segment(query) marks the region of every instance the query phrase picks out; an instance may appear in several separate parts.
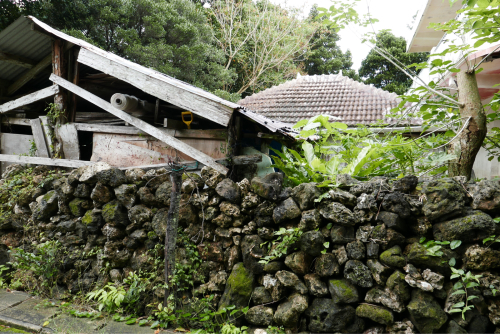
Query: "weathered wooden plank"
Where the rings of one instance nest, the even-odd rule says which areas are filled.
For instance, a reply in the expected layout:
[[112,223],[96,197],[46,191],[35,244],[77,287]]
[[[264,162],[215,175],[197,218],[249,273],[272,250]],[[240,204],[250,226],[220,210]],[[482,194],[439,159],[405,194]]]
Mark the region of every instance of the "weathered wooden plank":
[[144,73],[140,71],[134,66],[126,62],[118,62],[103,54],[98,54],[85,48],[81,48],[78,58],[79,62],[122,80],[158,98],[173,104],[184,109],[222,125],[227,126],[234,109],[221,104],[200,94],[197,94],[184,88],[185,83],[175,84]]
[[131,124],[165,143],[173,148],[178,150],[202,163],[211,167],[225,175],[228,170],[223,166],[216,163],[214,159],[204,153],[199,151],[175,138],[167,134],[153,126],[122,111],[115,108],[108,102],[88,92],[64,79],[52,74],[49,79],[64,88],[76,94],[99,107],[105,110]]
[[45,138],[49,153],[49,158],[53,157],[52,156],[52,152],[54,147],[53,139],[52,141],[53,134],[53,131],[49,124],[46,116],[40,116],[39,118],[41,122],[44,133]]
[[54,85],[52,86],[24,96],[18,99],[0,105],[0,113],[4,113],[26,105],[43,99],[54,95],[59,92],[59,85]]
[[30,164],[43,165],[63,167],[69,167],[76,168],[91,165],[95,162],[77,160],[61,159],[55,159],[39,157],[31,157],[14,155],[0,154],[0,161],[11,162],[25,164]]
[[80,159],[80,151],[78,138],[78,134],[76,128],[73,124],[63,124],[56,128],[57,133],[61,141],[62,141],[64,156],[67,159],[72,159],[76,160]]
[[175,130],[175,137],[180,138],[205,139],[216,139],[227,140],[227,129],[206,130],[184,129],[182,130]]
[[0,51],[0,61],[9,63],[23,67],[28,68],[28,69],[33,67],[37,64],[35,60],[29,59],[25,57],[14,55],[4,52]]
[[37,156],[40,157],[44,157],[48,158],[50,156],[49,153],[45,139],[45,138],[40,119],[31,119],[30,122],[34,139],[35,143],[37,147]]
[[2,117],[1,119],[3,124],[8,126],[9,125],[16,125],[27,126],[31,126],[30,119],[13,117]]
[[[262,155],[258,154],[254,154],[256,155],[245,155],[233,156],[232,159],[231,163],[234,165],[245,165],[254,164],[262,162]],[[227,163],[229,164],[229,160]]]
[[33,78],[51,64],[52,60],[52,54],[50,54],[44,58],[37,64],[21,76],[8,88],[7,93],[8,95],[12,95],[14,93],[18,90]]
[[188,126],[181,121],[170,119],[164,118],[164,128],[173,129],[177,129],[179,130],[184,129]]

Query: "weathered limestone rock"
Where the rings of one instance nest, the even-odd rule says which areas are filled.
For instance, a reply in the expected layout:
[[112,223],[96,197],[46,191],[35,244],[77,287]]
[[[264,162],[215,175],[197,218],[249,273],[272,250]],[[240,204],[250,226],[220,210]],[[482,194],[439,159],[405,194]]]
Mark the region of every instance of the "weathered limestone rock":
[[318,231],[309,231],[302,234],[299,241],[300,249],[307,254],[314,257],[320,256],[322,251],[325,247],[324,246],[325,239],[322,234]]
[[300,216],[301,212],[299,208],[295,202],[292,198],[289,198],[279,204],[273,211],[273,219],[276,224],[279,224],[296,218]]
[[317,333],[329,333],[350,332],[346,330],[355,320],[355,311],[353,307],[349,306],[339,306],[330,299],[322,298],[315,298],[304,314],[309,318],[309,325],[308,329],[312,332]]
[[293,294],[287,298],[287,300],[279,305],[274,315],[274,320],[276,324],[284,326],[286,328],[296,328],[299,323],[299,318],[302,313],[308,308],[308,300],[306,296],[299,294]]
[[340,272],[340,267],[338,262],[334,254],[330,253],[326,253],[318,257],[315,262],[315,267],[314,271],[321,277],[327,277],[335,275]]
[[472,208],[478,210],[490,213],[495,213],[499,211],[500,207],[500,184],[498,180],[484,180],[477,183],[472,189],[472,199],[473,197]]
[[115,194],[118,201],[121,203],[128,209],[135,205],[136,201],[136,195],[137,189],[136,185],[132,184],[123,184],[118,187],[114,189]]
[[289,271],[278,271],[275,275],[278,280],[280,281],[283,286],[292,288],[301,294],[307,294],[308,290],[305,284],[299,279],[297,275]]
[[425,247],[416,242],[408,245],[405,250],[405,254],[409,262],[417,266],[421,266],[442,273],[449,273],[450,271],[448,261],[453,257],[457,258],[458,256],[453,252],[447,249],[442,249],[443,253],[443,256],[439,257],[429,255]]
[[466,192],[459,183],[450,178],[443,178],[443,179],[432,181],[423,185],[422,192],[425,195],[426,199],[425,203],[422,209],[427,218],[432,221],[461,215],[463,213],[465,205],[465,200],[467,196]]
[[405,310],[404,302],[400,299],[398,295],[392,291],[386,286],[383,290],[379,288],[373,288],[367,292],[365,297],[365,301],[369,303],[374,303],[381,304],[391,309],[396,312],[400,313]]
[[446,314],[438,303],[434,299],[432,295],[420,290],[412,290],[412,298],[407,307],[412,322],[421,333],[433,333],[438,332],[441,327],[445,324],[448,318]]
[[377,216],[377,220],[378,222],[382,222],[387,228],[393,229],[400,232],[405,232],[406,228],[406,227],[399,215],[395,213],[386,211],[381,211]]
[[293,272],[300,275],[304,275],[308,273],[311,259],[311,257],[304,252],[300,251],[296,252],[289,255],[285,258],[285,265],[290,268]]
[[245,267],[242,262],[235,264],[230,275],[227,281],[226,287],[223,295],[219,303],[219,308],[226,307],[231,305],[235,305],[237,309],[246,307],[250,300],[252,294],[254,282],[254,275],[249,271]]
[[166,206],[170,206],[171,193],[172,189],[172,185],[170,181],[165,181],[157,187],[155,194],[155,202],[161,203],[162,204]]
[[356,309],[356,314],[358,317],[367,318],[375,322],[385,325],[391,325],[394,321],[394,317],[392,312],[386,308],[374,305],[366,304],[360,304]]
[[264,265],[258,261],[265,255],[264,248],[259,247],[264,241],[257,235],[246,235],[241,242],[241,250],[242,254],[243,262],[250,272],[255,274],[259,274],[263,272]]
[[392,190],[396,192],[406,193],[407,194],[411,192],[416,189],[418,182],[418,177],[417,177],[413,175],[407,175],[402,178],[398,179],[393,182],[393,185]]
[[159,204],[150,188],[146,187],[142,187],[138,190],[137,194],[139,197],[141,203],[145,205],[152,206],[156,206]]
[[79,198],[75,198],[68,204],[72,215],[79,217],[82,217],[86,212],[88,210],[92,208],[92,205],[90,201],[86,199]]
[[300,210],[308,210],[313,208],[314,204],[314,200],[321,196],[321,192],[317,187],[317,183],[303,183],[293,188],[292,192],[292,196],[295,201],[299,206]]
[[58,194],[53,189],[43,196],[39,202],[36,206],[33,212],[33,218],[39,220],[47,220],[58,211]]
[[467,269],[474,270],[487,270],[496,269],[500,268],[500,251],[494,250],[490,248],[484,247],[477,245],[473,245],[468,247],[465,253],[464,260],[465,265]]
[[332,201],[341,203],[342,204],[351,209],[353,209],[357,204],[357,197],[348,192],[340,189],[333,189],[328,192],[328,193]]
[[352,283],[361,287],[369,288],[373,286],[373,279],[369,268],[360,261],[356,260],[349,260],[345,266],[344,273],[344,277],[348,279]]
[[102,211],[102,215],[105,221],[110,224],[115,226],[122,225],[127,225],[130,223],[128,219],[128,214],[126,209],[121,203],[116,200],[113,200],[103,206]]
[[264,304],[271,303],[273,300],[270,294],[266,288],[265,287],[259,286],[254,289],[252,295],[252,300],[255,305],[259,305]]
[[182,176],[182,180],[181,191],[188,194],[191,194],[195,192],[200,191],[204,188],[205,184],[203,178],[199,175],[195,173],[184,173]]
[[274,312],[272,308],[263,306],[256,306],[249,309],[245,316],[245,318],[250,324],[258,326],[268,326],[272,324],[274,316]]
[[77,185],[73,193],[74,196],[80,198],[88,198],[90,197],[91,187],[87,184],[82,183]]
[[315,209],[312,210],[304,211],[303,210],[300,222],[298,228],[303,231],[308,231],[318,229],[321,223],[321,216],[319,212],[319,210]]
[[108,240],[122,240],[125,235],[124,231],[121,229],[113,226],[108,223],[103,226],[102,231],[103,235],[107,237]]
[[304,276],[304,280],[308,290],[310,294],[311,294],[316,297],[321,297],[326,296],[329,294],[327,286],[320,278],[319,275],[315,274],[308,274]]
[[410,320],[406,319],[403,319],[403,321],[394,322],[392,325],[386,327],[386,331],[383,333],[394,334],[415,334],[414,327]]
[[138,186],[138,187],[143,186],[144,180],[143,182],[142,178],[146,172],[142,169],[138,168],[131,168],[133,169],[128,169],[125,171],[126,183],[130,184],[134,184]]
[[410,215],[410,206],[402,194],[397,192],[393,192],[386,195],[385,196],[382,203],[382,207],[387,211],[397,214],[401,218],[408,218]]
[[331,202],[322,206],[320,209],[320,213],[323,218],[336,224],[343,226],[354,226],[357,222],[355,215],[346,207],[342,204],[334,202]]
[[390,275],[392,271],[389,267],[383,265],[377,260],[373,259],[369,259],[366,264],[370,270],[373,277],[376,283],[380,285],[385,285],[386,282]]
[[350,303],[355,303],[359,301],[359,295],[356,286],[351,283],[345,279],[332,279],[328,281],[328,288],[331,295],[332,299],[335,304]]
[[92,191],[90,195],[90,197],[94,202],[99,204],[101,206],[106,203],[110,202],[114,197],[114,193],[113,189],[98,182]]
[[215,189],[218,195],[225,199],[226,200],[232,203],[239,203],[241,196],[241,194],[240,189],[236,183],[229,179],[225,179],[220,182],[217,185]]
[[97,182],[97,174],[103,171],[109,170],[113,168],[107,163],[103,162],[98,162],[89,166],[83,167],[83,170],[78,170],[68,177],[68,180],[72,186],[76,186],[74,179],[79,173],[78,181],[84,183],[93,183]]
[[262,177],[256,177],[252,179],[251,184],[252,190],[258,195],[264,198],[269,200],[276,201],[281,193],[282,189],[283,179],[283,175],[279,173],[272,173]]
[[409,301],[411,297],[410,293],[410,289],[408,285],[405,280],[405,275],[399,271],[397,269],[387,280],[386,286],[392,291],[399,296],[400,300],[404,301],[405,302]]
[[467,216],[458,218],[433,225],[433,231],[434,239],[442,241],[449,240],[461,240],[465,243],[470,242],[479,242],[491,235],[499,234],[500,230],[490,216],[484,212],[472,210],[468,212]]
[[351,227],[335,225],[331,228],[330,234],[332,242],[332,243],[337,244],[346,244],[350,242],[355,240],[354,229],[355,228],[351,226]]
[[129,209],[128,216],[129,220],[133,223],[139,223],[137,224],[142,225],[145,223],[150,222],[153,216],[152,210],[147,207],[144,205],[140,204],[140,205],[133,206],[133,207]]
[[406,259],[402,255],[402,251],[400,247],[401,246],[395,246],[383,252],[380,256],[380,261],[384,264],[388,266],[402,268],[404,267],[406,263]]
[[357,260],[361,260],[365,258],[366,256],[366,249],[365,245],[362,241],[358,240],[351,242],[346,245],[346,251],[349,258],[350,259]]

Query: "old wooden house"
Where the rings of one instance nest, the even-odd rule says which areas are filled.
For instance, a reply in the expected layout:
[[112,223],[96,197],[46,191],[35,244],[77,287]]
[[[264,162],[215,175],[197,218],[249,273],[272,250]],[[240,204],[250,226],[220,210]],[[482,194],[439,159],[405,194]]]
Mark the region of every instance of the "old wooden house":
[[268,145],[275,139],[284,140],[292,138],[293,131],[288,124],[267,118],[237,104],[225,100],[194,86],[127,60],[55,29],[28,15],[20,18],[0,33],[0,115],[1,119],[0,158],[3,170],[8,163],[24,163],[68,167],[77,167],[102,161],[121,168],[140,166],[161,167],[176,158],[192,170],[200,170],[205,164],[225,174],[231,166],[244,165],[246,172],[269,173],[271,161],[266,154]]

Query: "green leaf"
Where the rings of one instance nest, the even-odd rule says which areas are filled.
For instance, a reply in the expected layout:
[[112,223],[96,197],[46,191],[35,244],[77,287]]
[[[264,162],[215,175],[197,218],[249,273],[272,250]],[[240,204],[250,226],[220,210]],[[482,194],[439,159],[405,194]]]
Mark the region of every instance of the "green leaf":
[[462,243],[462,241],[460,240],[453,240],[450,245],[450,247],[452,250],[458,248]]
[[304,150],[304,154],[307,162],[310,164],[314,159],[315,158],[314,149],[313,145],[306,141],[304,141],[302,145],[302,149]]
[[479,284],[475,282],[469,282],[468,284],[467,282],[466,288],[470,288],[474,287],[479,286]]
[[157,329],[155,328],[159,327],[160,323],[159,321],[154,321],[150,327],[152,329]]
[[[451,267],[455,266],[456,264],[456,260],[455,258],[451,258],[448,263]],[[454,279],[453,278],[452,276],[457,274],[452,274],[450,278],[450,279]]]
[[126,325],[131,325],[136,323],[136,318],[132,318],[130,319],[124,323],[128,324]]
[[425,237],[421,237],[419,241],[420,244],[421,242],[421,244],[427,239]]
[[466,291],[464,290],[458,290],[454,292],[453,291],[452,295],[459,295],[466,294]]
[[476,74],[481,73],[484,69],[485,68],[480,68],[476,70],[475,71]]
[[454,304],[453,303],[452,308],[460,308],[465,306],[465,303],[463,302],[459,302]]
[[471,299],[479,298],[479,297],[475,295],[472,295],[468,297],[467,300],[468,301],[473,300]]
[[449,68],[449,72],[456,73],[460,72],[460,69],[455,68],[451,68],[450,70]]

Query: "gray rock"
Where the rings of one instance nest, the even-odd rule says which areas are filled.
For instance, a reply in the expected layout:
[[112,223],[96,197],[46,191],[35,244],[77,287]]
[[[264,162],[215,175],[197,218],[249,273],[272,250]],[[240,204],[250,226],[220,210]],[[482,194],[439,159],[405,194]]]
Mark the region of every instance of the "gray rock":
[[199,175],[195,173],[184,173],[182,176],[182,180],[181,191],[184,193],[189,194],[193,194],[200,191],[204,188],[205,184],[203,178]]
[[324,245],[325,239],[322,234],[318,231],[310,231],[302,234],[300,238],[299,245],[300,243],[300,249],[307,254],[314,257],[321,255],[321,252],[325,249]]
[[359,300],[359,294],[355,285],[345,279],[332,279],[328,281],[328,288],[331,295],[332,299],[335,304],[344,303],[357,303]]
[[159,168],[161,169],[154,170],[150,170],[148,171],[141,177],[144,182],[145,180],[145,186],[149,187],[152,191],[156,191],[159,186],[165,182],[169,181],[170,179],[170,173],[164,168]]
[[361,287],[369,288],[373,286],[373,279],[369,268],[360,261],[356,260],[349,260],[346,264],[344,270],[344,277],[348,279],[352,283]]
[[331,229],[330,235],[331,237],[332,243],[337,244],[346,244],[350,242],[355,240],[354,229],[354,227],[350,227],[334,225]]
[[151,226],[156,234],[160,239],[160,240],[164,240],[165,235],[167,226],[168,209],[164,208],[157,211],[152,220]]
[[292,198],[289,198],[279,204],[273,211],[273,219],[276,224],[279,224],[296,218],[300,216],[301,212],[299,208],[295,202]]
[[402,250],[399,246],[395,246],[383,252],[380,256],[380,261],[384,264],[388,266],[395,267],[403,268],[406,264],[406,260],[402,254]]
[[128,217],[130,221],[130,222],[135,223],[142,225],[148,222],[150,222],[153,216],[152,210],[142,204],[134,206],[129,210],[128,215]]
[[226,200],[232,203],[239,203],[241,198],[241,194],[240,189],[236,183],[229,179],[225,179],[218,183],[215,189],[218,195],[225,199]]
[[76,216],[77,217],[82,217],[86,212],[88,210],[92,208],[92,205],[90,201],[86,199],[79,198],[75,198],[68,204],[72,215]]
[[490,248],[484,247],[477,245],[472,245],[466,249],[464,260],[465,265],[467,269],[474,270],[483,270],[500,269],[500,251],[494,250]]
[[136,201],[136,198],[137,186],[133,184],[123,184],[118,187],[114,189],[115,194],[118,201],[121,203],[128,209],[135,205]]
[[390,325],[394,322],[394,318],[393,313],[389,310],[383,307],[378,306],[369,304],[360,304],[356,309],[356,314],[358,317],[367,318],[375,322],[385,325]]
[[361,260],[365,258],[366,256],[366,248],[363,242],[356,240],[346,245],[346,251],[349,258],[350,259],[357,260]]
[[326,284],[320,279],[319,275],[315,274],[308,274],[304,276],[304,280],[308,290],[310,294],[311,294],[316,297],[320,297],[327,296],[329,292]]
[[280,282],[283,286],[292,288],[296,291],[301,294],[307,294],[308,290],[305,284],[300,280],[296,274],[288,271],[278,271],[275,275],[275,276]]
[[79,174],[79,182],[88,183],[94,183],[98,181],[97,176],[98,173],[108,170],[112,168],[108,163],[102,162],[98,162],[92,165],[84,167],[82,170],[78,170],[68,177],[68,181],[69,181],[71,186],[76,186],[76,182],[73,180],[75,176]]
[[443,178],[441,179],[424,184],[422,188],[423,193],[427,199],[422,209],[427,218],[432,221],[439,219],[444,219],[459,216],[463,213],[467,196],[467,194],[461,185],[452,179],[450,178]]
[[299,322],[300,315],[308,308],[308,300],[306,296],[299,294],[293,294],[287,298],[287,300],[279,305],[274,315],[274,320],[277,325],[283,326],[287,328],[294,328],[298,326]]
[[303,183],[293,188],[292,192],[292,196],[295,201],[299,206],[300,210],[308,210],[314,207],[314,200],[321,196],[321,191],[317,187],[317,183]]
[[359,183],[359,181],[353,178],[352,177],[351,175],[347,174],[337,174],[336,179],[336,184],[341,188],[349,188],[353,186],[354,185]]
[[393,182],[393,186],[392,189],[394,192],[409,193],[416,189],[416,188],[418,184],[418,177],[417,177],[413,175],[407,175],[400,179],[398,179]]
[[285,264],[283,262],[279,261],[273,261],[264,265],[264,272],[273,274],[281,270],[285,270],[286,268]]
[[138,190],[137,194],[139,197],[141,203],[148,206],[155,206],[159,205],[159,203],[156,199],[150,188],[146,187],[142,187]]
[[404,198],[403,194],[396,192],[385,195],[382,203],[382,207],[387,211],[397,214],[401,218],[407,218],[410,216],[411,210],[409,203]]
[[122,268],[126,266],[131,258],[131,254],[128,249],[124,249],[122,241],[109,241],[105,243],[103,253],[105,257],[109,260],[112,268]]
[[342,265],[348,261],[347,253],[344,246],[341,246],[339,247],[333,251],[333,254],[335,254],[337,260],[340,266],[341,265]]
[[263,306],[256,306],[249,309],[245,316],[245,318],[250,324],[258,326],[269,326],[272,324],[274,316],[274,312],[272,308]]
[[103,235],[109,240],[116,240],[120,239],[120,240],[125,236],[125,232],[121,229],[114,226],[108,223],[103,226],[102,231]]
[[321,277],[329,277],[334,275],[339,274],[340,270],[339,264],[335,255],[331,253],[321,254],[316,260],[315,263],[315,268],[314,270],[316,274]]
[[300,222],[298,228],[303,231],[308,231],[318,229],[321,223],[321,216],[319,212],[319,210],[315,209],[312,210],[304,211],[303,210]]
[[412,322],[420,333],[436,333],[446,322],[448,318],[446,314],[441,307],[435,300],[432,295],[420,290],[413,290],[411,300],[407,307]]
[[342,204],[349,208],[353,209],[356,206],[357,202],[357,197],[348,192],[337,188],[338,189],[333,189],[328,192],[329,195],[332,200],[332,201],[341,203]]
[[160,184],[156,190],[155,195],[155,201],[162,204],[166,206],[170,206],[170,202],[172,189],[172,184],[170,181],[166,181],[161,184]]
[[285,265],[289,268],[295,273],[300,275],[304,275],[308,273],[310,268],[309,267],[311,264],[311,257],[304,252],[300,251],[296,252],[289,255],[285,258]]
[[424,280],[430,284],[435,289],[440,290],[442,289],[444,284],[445,278],[444,276],[438,273],[433,272],[429,269],[425,269],[422,274]]
[[98,182],[92,191],[90,195],[90,198],[95,202],[102,206],[102,205],[111,201],[114,197],[114,192],[111,188],[106,186],[101,183]]
[[405,275],[399,271],[396,270],[387,280],[386,286],[393,292],[399,296],[400,300],[404,301],[405,302],[409,301],[411,296],[410,293],[410,289],[408,285],[405,281]]
[[75,197],[82,198],[90,198],[91,188],[88,184],[85,184],[81,183],[83,184],[78,184],[75,189],[73,194]]
[[130,249],[134,249],[140,246],[147,238],[147,233],[144,229],[140,229],[132,232],[129,236],[125,238],[124,243],[125,246]]
[[[105,185],[109,185],[110,187],[114,188],[118,187],[123,184],[126,183],[126,177],[124,172],[119,169],[115,168],[110,168],[112,169],[108,169],[102,170],[97,173],[96,172],[97,181]],[[81,179],[80,177],[80,181],[83,182]],[[85,182],[83,183],[87,183],[89,182]]]
[[43,196],[36,206],[33,212],[33,218],[39,220],[47,220],[58,211],[58,194],[53,189]]
[[500,207],[500,184],[498,180],[484,180],[477,183],[472,189],[472,195],[473,201],[471,205],[473,209],[479,210],[490,213],[495,213],[499,211]]
[[236,305],[236,309],[245,308],[249,303],[252,294],[254,283],[254,275],[245,268],[244,264],[242,262],[235,264],[229,277],[223,294],[219,303],[219,309],[232,305]]
[[323,218],[336,224],[349,227],[350,226],[354,226],[357,222],[356,218],[352,212],[342,204],[333,202],[323,205],[320,209],[320,213]]
[[264,265],[258,261],[265,255],[264,248],[259,247],[264,241],[257,235],[246,235],[241,242],[241,250],[242,254],[243,262],[246,268],[251,272],[255,274],[259,274],[263,272]]
[[312,332],[319,333],[336,333],[340,332],[345,333],[347,328],[355,321],[355,311],[353,307],[349,306],[339,306],[330,299],[322,298],[315,298],[309,308],[306,310],[305,314],[309,319],[309,325],[308,329]]
[[283,174],[277,173],[271,173],[263,177],[256,177],[251,180],[251,185],[253,192],[262,197],[269,200],[276,201],[278,198],[282,190],[283,178]]
[[104,220],[100,211],[101,210],[88,210],[83,217],[82,216],[81,222],[86,226],[89,233],[94,234],[98,232],[100,228],[104,225]]
[[273,300],[270,294],[266,288],[262,286],[259,286],[254,289],[252,293],[252,300],[255,305],[267,304],[272,302]]
[[463,243],[474,242],[479,242],[491,235],[497,235],[500,229],[489,215],[480,211],[468,211],[466,217],[462,217],[452,220],[435,224],[433,226],[433,231],[434,239],[442,241],[445,240],[462,240]]
[[385,285],[386,282],[390,275],[392,271],[389,267],[383,265],[377,260],[373,259],[369,259],[366,263],[376,283],[380,285]]
[[126,183],[131,184],[135,184],[138,186],[142,186],[143,181],[142,178],[146,172],[142,169],[138,168],[131,168],[133,169],[128,169],[125,171]]
[[406,227],[403,222],[403,221],[398,214],[391,212],[385,211],[381,211],[377,216],[377,221],[382,223],[388,228],[393,229],[400,232],[405,232],[406,228]]
[[467,334],[468,332],[460,326],[453,320],[451,320],[446,328],[444,333],[455,334]]
[[374,303],[381,304],[391,309],[396,312],[400,313],[405,310],[404,302],[400,299],[398,295],[386,287],[385,289],[373,288],[367,292],[365,297],[365,301],[369,303]]
[[369,240],[373,231],[374,227],[370,225],[364,225],[366,226],[361,226],[357,229],[356,234],[356,240],[359,240],[363,242],[363,243],[367,243]]
[[127,225],[130,223],[128,219],[128,213],[125,207],[121,203],[116,200],[113,200],[103,206],[102,211],[102,215],[105,221],[115,226],[122,225]]
[[208,187],[214,189],[220,181],[221,182],[224,178],[224,176],[219,172],[210,167],[206,166],[202,168],[201,172],[201,176]]
[[395,322],[391,325],[386,327],[386,333],[391,334],[415,334],[414,327],[410,320],[406,319],[404,319],[401,321]]
[[370,242],[366,245],[367,251],[367,258],[372,259],[377,259],[378,257],[380,245],[374,242]]

